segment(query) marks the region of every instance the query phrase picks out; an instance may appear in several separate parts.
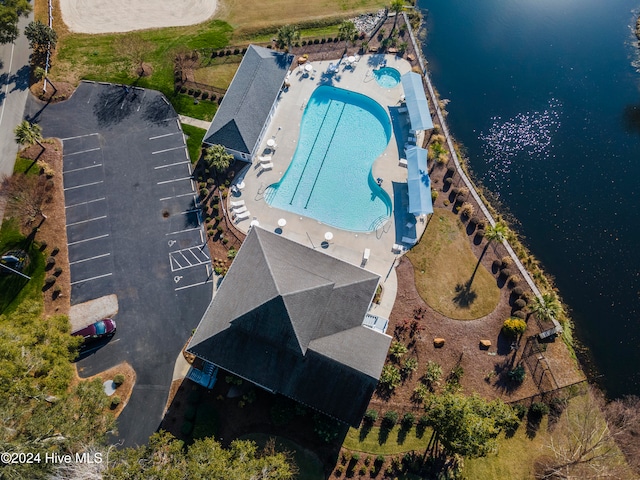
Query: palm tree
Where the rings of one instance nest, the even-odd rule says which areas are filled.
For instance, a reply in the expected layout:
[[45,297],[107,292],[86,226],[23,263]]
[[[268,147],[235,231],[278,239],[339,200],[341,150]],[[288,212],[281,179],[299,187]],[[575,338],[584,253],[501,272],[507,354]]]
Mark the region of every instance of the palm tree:
[[505,223],[500,222],[496,222],[495,225],[487,227],[485,231],[484,237],[488,240],[478,260],[471,277],[466,285],[466,289],[469,290],[481,261],[485,254],[490,244],[495,241],[502,243],[506,237],[508,232],[508,228]]
[[534,301],[529,308],[531,313],[534,313],[540,320],[547,321],[551,321],[558,318],[558,316],[562,314],[563,310],[562,306],[556,295],[553,293],[545,293],[540,297],[535,297]]
[[16,142],[22,146],[28,145],[29,146],[38,143],[44,152],[45,148],[41,142],[43,140],[42,133],[42,128],[39,124],[30,122],[24,119],[14,130]]
[[395,30],[397,22],[398,15],[403,11],[404,7],[404,0],[392,0],[390,6],[389,5],[389,10],[395,13],[394,22],[393,29],[392,27],[391,33]]
[[348,42],[353,42],[357,39],[358,35],[358,31],[355,25],[352,21],[348,20],[342,22],[339,27],[339,38],[345,41],[345,54],[348,47]]
[[300,33],[297,27],[292,25],[287,24],[279,28],[277,32],[277,39],[276,43],[278,48],[282,49],[286,47],[286,51],[289,52],[294,41],[299,40],[300,38]]
[[204,159],[208,166],[214,169],[218,173],[225,171],[230,165],[233,159],[232,155],[228,153],[223,145],[212,145],[205,150]]

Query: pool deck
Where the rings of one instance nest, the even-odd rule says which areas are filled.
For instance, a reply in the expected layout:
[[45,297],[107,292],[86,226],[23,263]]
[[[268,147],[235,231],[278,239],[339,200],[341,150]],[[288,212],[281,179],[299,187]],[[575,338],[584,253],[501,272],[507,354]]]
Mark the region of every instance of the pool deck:
[[[300,67],[293,68],[289,79],[290,87],[282,94],[274,117],[267,129],[259,152],[268,152],[267,140],[274,139],[277,146],[271,154],[273,166],[272,170],[263,171],[257,158],[237,176],[234,183],[244,182],[244,188],[228,197],[229,201],[243,200],[250,214],[248,218],[235,223],[238,229],[247,233],[252,220],[257,220],[262,228],[271,229],[290,239],[350,263],[361,266],[381,276],[383,291],[380,305],[373,305],[370,314],[388,318],[395,301],[397,286],[395,267],[398,253],[393,251],[394,244],[401,244],[404,237],[420,239],[426,224],[407,212],[408,198],[406,194],[407,169],[399,165],[400,154],[398,145],[404,145],[406,138],[396,141],[395,128],[388,146],[372,166],[373,178],[383,178],[382,186],[392,199],[393,212],[389,220],[378,230],[370,232],[355,232],[343,230],[324,224],[314,219],[272,207],[264,201],[263,193],[268,186],[279,181],[286,171],[295,153],[304,109],[315,88],[321,85],[330,85],[364,94],[374,99],[388,111],[390,106],[395,118],[394,125],[400,125],[405,136],[409,129],[405,113],[400,113],[398,109],[403,92],[401,84],[389,89],[381,88],[371,72],[386,59],[386,66],[396,68],[402,75],[412,69],[406,60],[390,55],[363,55],[353,68],[345,67],[344,61],[339,64],[338,71],[332,75],[327,74],[330,63],[336,64],[339,60],[313,62],[313,71],[309,72]],[[371,250],[368,261],[364,262],[363,257],[365,249]],[[334,236],[328,243],[325,239],[326,232],[331,232]],[[280,219],[286,220],[286,225],[281,228],[277,226]],[[411,248],[411,243],[404,243],[405,248]],[[416,225],[409,227],[412,220]],[[394,192],[393,183],[397,184]]]

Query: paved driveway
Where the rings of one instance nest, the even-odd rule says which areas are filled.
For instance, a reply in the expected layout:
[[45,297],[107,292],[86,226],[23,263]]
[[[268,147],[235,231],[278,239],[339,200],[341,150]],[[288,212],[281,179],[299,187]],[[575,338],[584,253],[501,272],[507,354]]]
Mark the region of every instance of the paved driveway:
[[131,363],[138,376],[132,397],[119,419],[119,433],[114,440],[123,440],[125,446],[146,443],[148,436],[156,430],[161,420],[171,381],[174,363],[184,343],[198,323],[212,296],[211,263],[204,243],[205,233],[195,206],[196,198],[189,159],[177,114],[162,95],[153,91],[86,82],[81,84],[71,98],[64,103],[46,106],[30,97],[25,114],[29,119],[41,123],[45,137],[57,137],[63,140],[65,202],[72,289],[71,296],[72,305],[114,293],[118,296],[117,334],[108,344],[92,352],[77,363],[82,376],[92,375],[125,360]]

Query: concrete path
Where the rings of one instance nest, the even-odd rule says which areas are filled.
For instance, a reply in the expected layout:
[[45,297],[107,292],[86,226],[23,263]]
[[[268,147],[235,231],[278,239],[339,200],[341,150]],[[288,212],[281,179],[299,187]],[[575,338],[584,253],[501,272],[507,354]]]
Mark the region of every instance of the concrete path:
[[189,125],[207,130],[209,129],[211,122],[208,122],[190,117],[182,115],[179,115],[179,119],[181,123]]

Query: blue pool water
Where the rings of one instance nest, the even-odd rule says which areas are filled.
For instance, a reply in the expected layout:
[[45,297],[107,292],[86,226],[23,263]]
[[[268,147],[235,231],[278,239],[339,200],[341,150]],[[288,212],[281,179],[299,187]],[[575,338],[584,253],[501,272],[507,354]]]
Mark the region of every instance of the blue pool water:
[[394,68],[388,67],[385,67],[378,69],[373,72],[377,82],[381,87],[386,88],[392,88],[399,84],[401,77],[400,72]]
[[391,138],[391,124],[387,112],[374,100],[361,94],[329,86],[319,86],[309,100],[302,119],[298,146],[289,167],[280,181],[265,189],[265,200],[272,206],[306,216],[340,229],[362,232],[375,230],[390,217],[392,209],[390,196],[377,184],[371,173],[372,165],[385,149]]

